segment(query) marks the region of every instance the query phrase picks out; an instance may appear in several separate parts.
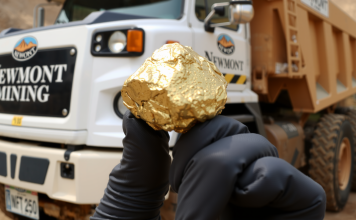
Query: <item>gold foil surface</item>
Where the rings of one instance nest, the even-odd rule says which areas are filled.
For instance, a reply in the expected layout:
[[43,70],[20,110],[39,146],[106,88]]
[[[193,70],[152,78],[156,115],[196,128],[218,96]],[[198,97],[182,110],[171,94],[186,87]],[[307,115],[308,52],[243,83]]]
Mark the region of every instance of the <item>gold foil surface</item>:
[[125,106],[138,118],[145,120],[150,126],[156,130],[175,131],[181,133],[185,133],[198,122],[203,122],[216,116],[223,110],[227,99],[227,95],[226,91],[227,83],[223,75],[213,63],[198,54],[189,47],[175,43],[173,44],[167,44],[156,50],[151,57],[147,58],[141,67],[125,81],[124,85],[121,92]]

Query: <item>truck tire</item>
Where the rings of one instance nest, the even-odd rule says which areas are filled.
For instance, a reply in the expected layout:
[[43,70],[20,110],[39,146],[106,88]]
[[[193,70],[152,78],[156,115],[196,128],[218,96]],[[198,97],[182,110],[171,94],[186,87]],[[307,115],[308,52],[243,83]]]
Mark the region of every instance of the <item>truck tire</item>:
[[[356,110],[350,109],[349,108],[345,115],[348,115],[350,119],[351,125],[353,126],[354,132],[355,137],[356,135]],[[351,189],[352,191],[356,191],[356,167],[355,165],[353,172],[353,177]],[[354,146],[354,161],[356,164],[356,146]]]
[[[13,220],[20,220],[17,216],[7,211],[6,210],[5,204],[6,206],[5,199],[5,189],[3,184],[0,184],[0,212],[1,212],[9,218]],[[1,217],[1,213],[0,215]]]
[[354,154],[355,137],[351,123],[348,117],[344,115],[328,114],[322,117],[316,127],[312,141],[312,146],[310,150],[310,157],[309,161],[310,167],[309,173],[311,177],[323,187],[326,193],[327,201],[327,210],[334,211],[339,211],[344,207],[348,199],[351,188],[353,175],[355,166],[354,158],[353,154]]

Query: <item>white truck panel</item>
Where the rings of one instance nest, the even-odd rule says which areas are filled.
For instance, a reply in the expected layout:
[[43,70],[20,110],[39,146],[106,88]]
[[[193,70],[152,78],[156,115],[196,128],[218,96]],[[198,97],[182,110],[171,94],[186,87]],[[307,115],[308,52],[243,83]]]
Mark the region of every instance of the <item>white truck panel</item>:
[[[90,84],[91,66],[87,64],[90,63],[92,58],[89,52],[91,36],[85,26],[72,27],[40,31],[34,33],[30,33],[12,36],[1,39],[1,54],[11,53],[17,41],[26,36],[34,36],[38,41],[38,50],[74,46],[77,50],[77,55],[75,67],[75,71],[73,80],[70,111],[67,117],[63,118],[30,116],[24,116],[22,122],[22,127],[44,128],[64,130],[82,130],[86,129],[87,117],[86,107],[89,101],[89,97],[87,95],[90,90]],[[0,114],[0,124],[5,125],[11,125],[13,114]]]
[[87,138],[87,130],[65,130],[51,129],[47,129],[28,127],[20,127],[8,125],[0,125],[0,136],[29,140],[46,142],[59,143],[75,145],[85,145]]
[[[42,146],[33,143],[23,142],[12,142],[0,140],[1,151],[7,154],[7,161],[8,173],[7,177],[0,176],[0,183],[22,188],[29,190],[47,194],[50,198],[77,204],[95,204],[99,203],[108,182],[109,175],[111,171],[120,161],[122,157],[122,151],[117,150],[89,149],[73,152],[70,155],[70,159],[68,163],[74,164],[75,172],[75,179],[70,179],[62,178],[60,174],[60,163],[65,162],[64,157],[64,153],[67,149],[58,149],[50,147]],[[45,181],[43,185],[23,181],[19,180],[18,175],[20,168],[20,159],[23,155],[31,157],[45,158],[49,160],[49,165]],[[16,164],[15,177],[13,180],[10,176],[10,154],[16,154],[18,158]]]
[[[94,57],[92,62],[91,91],[90,95],[91,99],[89,108],[88,123],[88,138],[86,144],[90,146],[117,147],[122,147],[122,140],[125,136],[122,129],[122,121],[115,113],[113,109],[113,101],[116,94],[120,91],[125,80],[137,70],[142,64],[146,58],[150,56],[155,50],[165,44],[167,40],[179,41],[183,45],[192,46],[192,33],[190,29],[187,25],[186,18],[179,20],[146,20],[136,20],[135,23],[141,25],[136,25],[131,21],[126,21],[110,22],[103,24],[90,26],[92,32],[101,30],[130,27],[135,26],[145,29],[145,54],[139,57],[117,57],[113,58],[107,57]],[[171,146],[174,145],[176,134],[171,137]]]

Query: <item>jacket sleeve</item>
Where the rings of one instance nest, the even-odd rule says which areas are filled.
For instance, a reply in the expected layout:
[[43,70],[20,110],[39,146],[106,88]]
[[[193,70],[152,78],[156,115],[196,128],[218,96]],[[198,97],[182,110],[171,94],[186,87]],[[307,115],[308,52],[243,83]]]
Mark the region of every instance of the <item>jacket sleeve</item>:
[[122,160],[112,171],[109,177],[109,181],[103,197],[95,213],[90,220],[114,219],[137,220],[155,220],[160,219],[160,208],[163,204],[165,195],[169,188],[168,178],[171,161],[168,145],[169,137],[168,133],[164,131],[155,131],[142,120],[136,119],[128,110],[123,117],[123,129],[126,136],[123,140],[124,147]]
[[238,134],[250,133],[247,127],[243,124],[233,119],[223,116],[218,115],[214,118],[203,123],[198,123],[186,133],[181,135],[179,139],[174,147],[173,151],[173,155],[174,159],[172,163],[169,177],[171,186],[174,191],[178,192],[182,180],[185,172],[186,166],[196,153],[211,144],[225,137],[226,137]]
[[[257,134],[239,134],[223,138],[213,143],[201,150],[193,156],[185,166],[184,173],[179,187],[178,196],[178,201],[176,213],[176,220],[216,220],[224,209],[227,206],[234,191],[236,184],[246,168],[255,161],[264,157],[279,157],[276,148],[263,137]],[[173,160],[180,160],[176,156]]]
[[229,202],[234,205],[234,208],[229,207],[224,213],[227,217],[221,219],[239,219],[243,220],[248,219],[283,220],[295,220],[304,219],[323,220],[326,207],[326,197],[325,192],[321,186],[287,162],[281,159],[272,157],[264,157],[257,160],[247,167],[239,178],[236,184],[232,195]]
[[322,220],[325,212],[325,193],[322,187],[283,160],[278,158],[277,149],[265,138],[257,134],[248,133],[247,129],[241,123],[220,117],[219,122],[212,120],[197,127],[198,130],[192,130],[182,136],[176,144],[173,164],[181,169],[171,170],[170,177],[178,193],[178,201],[175,220],[194,220],[239,219],[243,220],[252,219],[294,220],[301,219],[309,219]]

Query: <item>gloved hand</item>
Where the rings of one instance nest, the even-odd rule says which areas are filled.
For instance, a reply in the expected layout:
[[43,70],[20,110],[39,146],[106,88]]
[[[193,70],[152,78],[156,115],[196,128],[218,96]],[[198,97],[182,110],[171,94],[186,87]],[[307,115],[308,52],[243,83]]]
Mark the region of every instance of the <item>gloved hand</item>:
[[174,147],[173,155],[174,157],[171,167],[170,174],[170,183],[174,191],[178,193],[178,200],[176,216],[176,220],[216,220],[229,201],[239,177],[248,166],[256,160],[263,157],[278,157],[277,149],[261,135],[250,133],[247,127],[243,124],[233,119],[223,116],[216,116],[215,118],[200,124],[195,125],[191,130],[182,135]]
[[155,131],[144,121],[137,118],[128,110],[123,117],[123,129],[126,136],[123,140],[124,147],[122,160],[111,172],[105,193],[91,220],[113,219],[142,220],[160,220],[160,208],[163,204],[165,195],[169,190],[168,178],[171,161],[168,144],[169,140],[169,136],[167,132],[163,131]]
[[305,219],[322,220],[324,216],[326,200],[324,191],[321,186],[289,164],[278,157],[277,149],[265,138],[257,134],[250,133],[245,125],[235,120],[222,116],[218,116],[213,119],[196,125],[179,139],[174,148],[174,158],[170,172],[170,183],[174,191],[178,192],[178,201],[175,220],[229,220],[235,219],[244,220],[264,219],[283,220],[294,220]]

